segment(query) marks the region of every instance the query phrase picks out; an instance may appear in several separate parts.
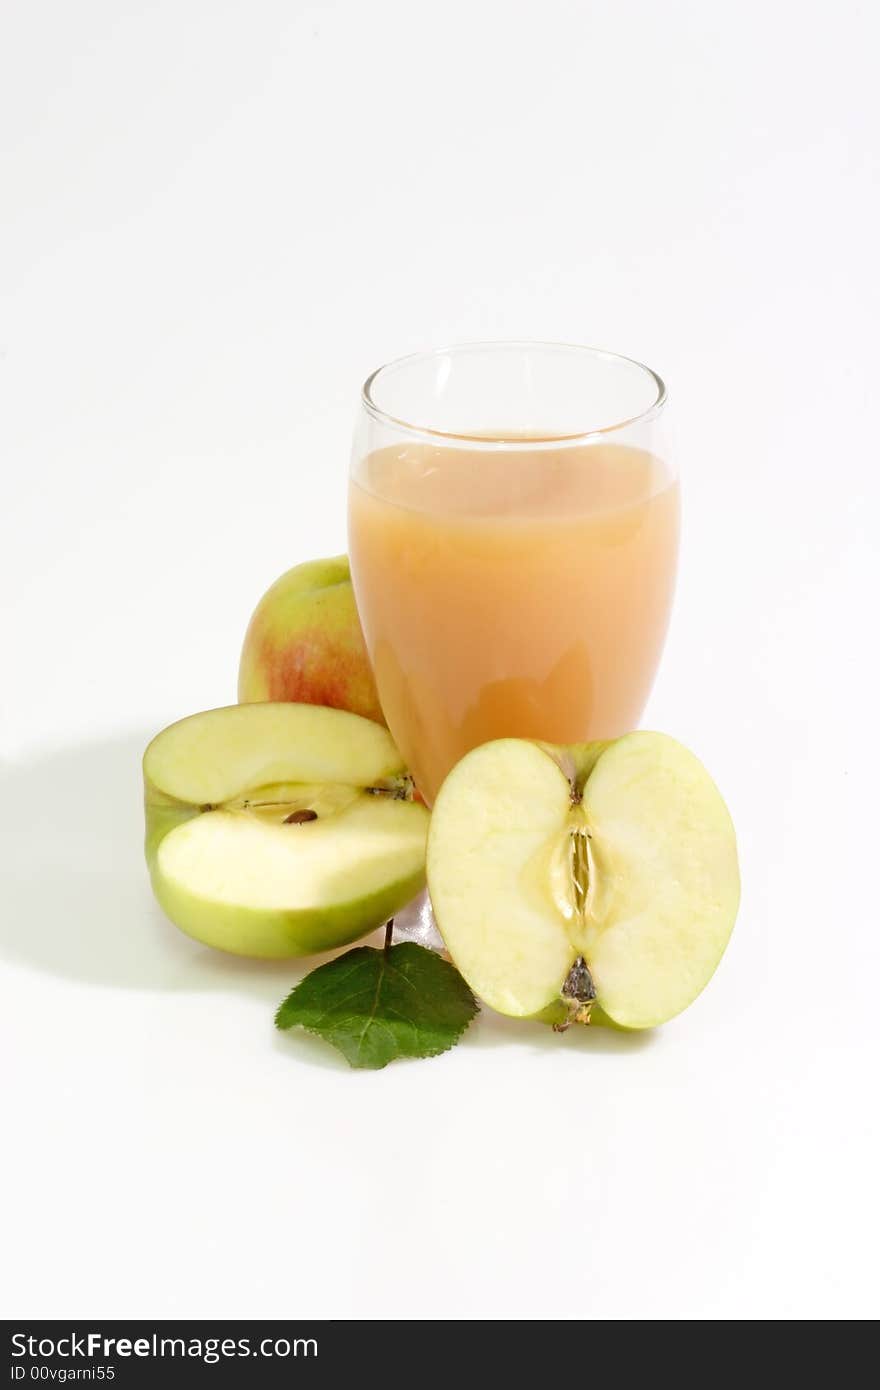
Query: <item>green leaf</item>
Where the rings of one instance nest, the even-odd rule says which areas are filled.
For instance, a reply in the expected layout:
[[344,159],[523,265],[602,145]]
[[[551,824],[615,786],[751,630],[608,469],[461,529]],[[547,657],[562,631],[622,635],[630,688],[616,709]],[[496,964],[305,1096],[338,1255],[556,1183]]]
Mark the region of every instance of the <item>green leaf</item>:
[[278,1009],[274,1023],[282,1030],[298,1025],[318,1035],[341,1051],[352,1067],[377,1069],[400,1057],[418,1058],[434,1056],[454,1046],[477,1011],[476,1000],[455,967],[431,950],[409,941],[383,949],[359,947],[315,969],[291,992]]

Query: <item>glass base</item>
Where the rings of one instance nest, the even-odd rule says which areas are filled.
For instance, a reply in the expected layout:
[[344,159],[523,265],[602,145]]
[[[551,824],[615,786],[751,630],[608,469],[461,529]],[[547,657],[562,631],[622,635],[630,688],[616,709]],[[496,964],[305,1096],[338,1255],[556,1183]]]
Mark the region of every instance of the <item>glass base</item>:
[[427,888],[394,916],[394,942],[410,941],[439,952],[443,952],[445,947],[435,921]]

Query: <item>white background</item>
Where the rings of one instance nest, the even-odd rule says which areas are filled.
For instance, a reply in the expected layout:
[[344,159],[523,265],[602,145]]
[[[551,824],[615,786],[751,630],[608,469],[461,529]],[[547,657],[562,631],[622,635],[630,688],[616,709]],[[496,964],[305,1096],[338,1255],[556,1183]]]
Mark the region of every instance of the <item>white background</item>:
[[[2,607],[0,906],[3,1266],[0,1306],[7,1316],[854,1317],[880,1313],[876,1278],[880,981],[877,806],[878,190],[877,8],[866,2],[633,3],[197,0],[6,0],[0,44]],[[652,363],[669,381],[687,504],[681,578],[671,637],[645,723],[675,733],[702,756],[724,791],[739,829],[744,888],[741,917],[720,973],[688,1014],[654,1036],[556,1035],[483,1015],[459,1048],[440,1059],[358,1074],[315,1040],[274,1034],[271,1014],[300,967],[237,963],[187,941],[153,907],[142,863],[139,754],[148,736],[179,715],[234,699],[239,644],[253,603],[290,563],[343,550],[346,464],[359,384],[378,361],[446,341],[508,336],[588,341]]]

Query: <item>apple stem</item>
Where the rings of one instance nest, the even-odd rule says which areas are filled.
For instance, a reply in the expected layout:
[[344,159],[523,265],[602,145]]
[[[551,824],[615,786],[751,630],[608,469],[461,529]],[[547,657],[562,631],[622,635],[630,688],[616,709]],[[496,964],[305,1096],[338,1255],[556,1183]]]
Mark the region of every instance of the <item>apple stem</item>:
[[386,923],[385,933],[384,950],[386,953],[390,950],[392,942],[394,925],[394,919],[393,917]]

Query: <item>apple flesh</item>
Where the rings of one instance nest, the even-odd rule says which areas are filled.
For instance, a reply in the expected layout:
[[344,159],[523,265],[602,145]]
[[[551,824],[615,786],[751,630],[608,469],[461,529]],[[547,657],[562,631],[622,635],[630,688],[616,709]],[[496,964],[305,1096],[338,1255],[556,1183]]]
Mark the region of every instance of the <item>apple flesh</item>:
[[474,749],[448,774],[434,806],[427,853],[428,883],[437,923],[452,958],[475,993],[498,1012],[516,1017],[542,1017],[559,1025],[605,1019],[627,1029],[659,1026],[685,1009],[706,985],[720,960],[732,930],[739,902],[739,877],[734,827],[718,790],[697,758],[671,737],[639,731],[611,742],[563,749],[509,738]]
[[194,715],[169,727],[151,742],[144,756],[146,854],[155,895],[169,918],[188,935],[227,952],[257,957],[291,957],[330,949],[348,943],[381,925],[423,888],[428,811],[412,801],[412,786],[388,730],[355,714],[303,704],[264,703],[229,707]]
[[241,703],[269,701],[292,701],[344,709],[380,723],[384,721],[354,599],[347,556],[304,563],[284,573],[259,601],[245,635],[239,670],[238,698]]

